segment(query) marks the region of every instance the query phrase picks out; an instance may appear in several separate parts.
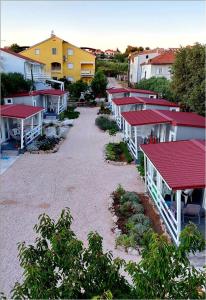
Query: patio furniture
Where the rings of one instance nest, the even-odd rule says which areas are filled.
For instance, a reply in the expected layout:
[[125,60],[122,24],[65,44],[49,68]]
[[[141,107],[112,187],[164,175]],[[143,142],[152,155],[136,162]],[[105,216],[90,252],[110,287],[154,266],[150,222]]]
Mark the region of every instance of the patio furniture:
[[189,196],[192,201],[192,197],[193,189],[187,189],[183,191],[182,194],[183,197],[185,202],[185,206],[187,203],[189,198]]
[[200,225],[200,217],[201,209],[201,205],[195,204],[188,204],[183,210],[183,223],[185,223],[185,217],[190,218],[194,218],[198,217],[198,225]]

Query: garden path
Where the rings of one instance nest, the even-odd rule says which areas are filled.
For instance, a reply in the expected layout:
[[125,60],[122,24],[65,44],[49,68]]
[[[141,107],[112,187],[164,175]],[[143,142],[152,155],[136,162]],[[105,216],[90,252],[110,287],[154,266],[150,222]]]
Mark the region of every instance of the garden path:
[[111,214],[108,210],[108,199],[112,191],[115,190],[118,184],[122,184],[125,188],[132,191],[143,192],[144,188],[143,184],[140,180],[136,169],[134,165],[121,166],[114,166],[105,162],[103,153],[105,144],[111,139],[108,134],[100,131],[94,124],[97,112],[97,108],[80,108],[80,118],[74,121],[74,125],[69,132],[67,137],[57,153],[51,154],[25,154],[17,160],[15,164],[4,173],[1,177],[0,218],[0,290],[8,294],[15,281],[20,280],[21,276],[21,271],[17,256],[17,242],[24,241],[27,243],[33,243],[35,236],[32,228],[36,224],[39,214],[45,212],[54,218],[58,217],[62,209],[69,206],[74,219],[72,227],[78,237],[86,244],[87,234],[91,231],[98,231],[104,238],[103,242],[105,250],[112,250],[115,256],[121,257],[127,260],[131,259],[139,261],[139,257],[131,256],[126,253],[115,249],[115,245],[114,236],[111,231],[112,223],[112,218]]

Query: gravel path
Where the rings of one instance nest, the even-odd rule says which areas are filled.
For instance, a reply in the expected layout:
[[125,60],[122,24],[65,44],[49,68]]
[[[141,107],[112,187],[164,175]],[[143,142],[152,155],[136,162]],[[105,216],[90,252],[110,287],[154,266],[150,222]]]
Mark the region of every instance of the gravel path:
[[120,182],[126,189],[143,192],[144,187],[139,178],[135,166],[115,166],[105,163],[103,154],[104,146],[110,139],[108,133],[102,133],[94,124],[97,112],[97,108],[80,108],[81,113],[80,118],[76,120],[67,137],[57,153],[53,154],[25,154],[16,161],[16,163],[1,176],[0,219],[0,291],[4,291],[7,295],[16,280],[20,280],[21,276],[21,272],[17,256],[17,242],[22,241],[26,241],[26,243],[33,243],[34,239],[33,226],[36,224],[39,214],[45,212],[55,219],[64,207],[70,207],[74,219],[73,224],[73,229],[76,233],[78,237],[86,243],[87,234],[92,230],[96,230],[104,237],[104,248],[113,251],[114,256],[119,256],[127,260],[131,259],[136,260],[140,257],[130,256],[123,252],[116,250],[114,246],[114,236],[111,231],[112,223],[111,215],[108,209],[108,198],[110,194],[117,186]]
[[107,88],[113,88],[111,87],[116,88],[120,88],[123,86],[121,84],[117,82],[116,78],[112,77],[107,77],[108,81],[108,85]]

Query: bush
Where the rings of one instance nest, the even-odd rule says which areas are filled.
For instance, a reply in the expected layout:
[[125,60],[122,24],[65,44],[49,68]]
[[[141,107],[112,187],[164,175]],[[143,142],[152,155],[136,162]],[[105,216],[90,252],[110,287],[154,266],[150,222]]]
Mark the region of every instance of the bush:
[[144,177],[145,176],[144,163],[144,156],[142,152],[140,152],[139,164],[137,165],[137,169],[140,174],[140,176]]
[[96,126],[97,126],[102,130],[104,131],[112,129],[116,130],[116,132],[119,130],[117,125],[115,121],[110,119],[107,117],[104,116],[100,116],[96,118],[95,122]]
[[116,241],[116,245],[124,246],[126,248],[132,247],[135,248],[137,244],[135,237],[136,236],[132,234],[130,235],[123,234],[121,235],[118,237],[117,237]]
[[130,163],[134,160],[133,159],[129,151],[126,143],[124,142],[120,142],[120,146],[122,150],[122,151],[124,154],[125,160],[128,162],[126,163]]
[[104,103],[102,103],[99,110],[97,114],[99,115],[100,114],[106,114],[110,115],[111,113],[110,109],[106,107],[105,107]]
[[115,193],[119,198],[125,194],[126,192],[124,189],[120,183],[115,191]]
[[65,119],[66,118],[71,119],[75,119],[79,117],[80,113],[81,112],[75,111],[76,107],[68,107],[66,111],[62,112],[59,117],[59,118],[61,121]]
[[150,220],[147,216],[142,213],[137,213],[139,214],[135,214],[129,218],[128,223],[130,222],[135,223],[140,223],[146,226],[147,226],[151,224]]
[[144,208],[142,204],[138,203],[134,203],[132,204],[133,208],[133,212],[136,213],[143,213],[144,212]]
[[128,201],[132,202],[133,203],[139,203],[139,199],[136,193],[134,192],[125,192],[120,199],[120,203],[122,204]]

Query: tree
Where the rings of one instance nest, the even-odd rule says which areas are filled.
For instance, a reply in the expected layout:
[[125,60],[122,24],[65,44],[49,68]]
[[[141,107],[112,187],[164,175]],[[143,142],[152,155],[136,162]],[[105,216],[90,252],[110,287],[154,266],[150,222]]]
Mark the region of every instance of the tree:
[[172,73],[173,73],[171,86],[175,97],[184,105],[186,110],[190,110],[196,112],[201,115],[205,115],[205,46],[198,43],[191,47],[183,47],[177,52],[175,61],[172,68]]
[[2,73],[1,76],[1,97],[3,98],[13,93],[25,91],[30,91],[30,90],[32,87],[32,81],[28,80],[25,80],[22,74],[18,73]]
[[88,90],[88,86],[87,83],[86,83],[81,80],[79,80],[73,83],[68,85],[68,89],[71,94],[72,97],[76,98],[80,98],[81,94],[82,93],[87,91]]
[[124,54],[118,53],[116,54],[115,54],[113,59],[118,62],[122,63],[126,62],[126,59]]
[[135,46],[132,46],[128,45],[126,49],[124,54],[126,58],[127,57],[128,57],[129,54],[137,51],[140,52],[144,50],[144,47],[140,46],[139,47]]
[[[179,248],[168,241],[165,236],[160,236],[151,231],[146,234],[144,240],[144,246],[142,252],[142,259],[139,263],[131,262],[127,264],[122,260],[118,258],[114,259],[111,252],[104,253],[102,247],[102,239],[95,231],[88,234],[88,248],[84,247],[82,242],[77,239],[74,233],[71,229],[72,218],[68,208],[63,210],[60,217],[56,222],[48,216],[44,214],[39,217],[39,224],[34,226],[37,236],[34,245],[30,245],[26,246],[25,242],[18,244],[20,264],[24,271],[23,283],[16,283],[12,291],[12,299],[92,299],[112,299],[112,297],[122,299],[205,299],[205,294],[202,288],[205,283],[205,273],[196,269],[190,265],[188,255],[190,251],[194,253],[203,250],[205,246],[205,242],[201,234],[197,229],[195,225],[191,224],[184,229],[181,234]],[[120,269],[123,269],[130,274],[132,280],[132,284],[128,283],[124,276],[120,274]]]
[[84,248],[82,242],[77,239],[71,228],[72,217],[68,208],[62,211],[60,218],[56,222],[48,216],[44,214],[40,216],[38,225],[35,225],[35,230],[38,235],[34,245],[27,246],[23,243],[19,244],[19,254],[20,264],[24,270],[24,280],[22,284],[16,282],[12,294],[12,299],[20,299],[24,298],[35,299],[90,299],[95,296],[101,295],[109,290],[115,298],[124,297],[129,293],[129,285],[122,275],[119,274],[120,267],[123,265],[123,261],[119,259],[113,259],[111,252],[104,253],[102,247],[102,239],[98,234],[93,232],[88,235],[88,248]]
[[22,49],[17,43],[13,43],[13,44],[9,46],[9,50],[14,51],[12,52],[18,53],[22,51]]
[[91,87],[93,92],[96,98],[97,97],[105,97],[106,95],[106,88],[108,83],[107,79],[102,70],[98,70],[95,74],[95,75],[91,83]]
[[150,90],[158,93],[159,97],[164,98],[169,100],[174,101],[174,97],[171,88],[171,84],[169,80],[168,80],[164,77],[152,77],[148,79],[143,79],[138,83],[136,84],[136,88]]
[[132,278],[133,283],[132,288],[133,297],[136,299],[205,299],[205,292],[202,292],[206,282],[205,277],[205,272],[200,272],[190,265],[188,257],[190,251],[194,253],[197,251],[202,251],[206,245],[203,237],[194,224],[191,224],[182,231],[180,238],[180,244],[178,248],[173,244],[168,242],[167,238],[164,236],[159,236],[155,233],[149,231],[145,236],[145,245],[142,254],[142,259],[139,264],[130,262],[127,267],[127,270]]

